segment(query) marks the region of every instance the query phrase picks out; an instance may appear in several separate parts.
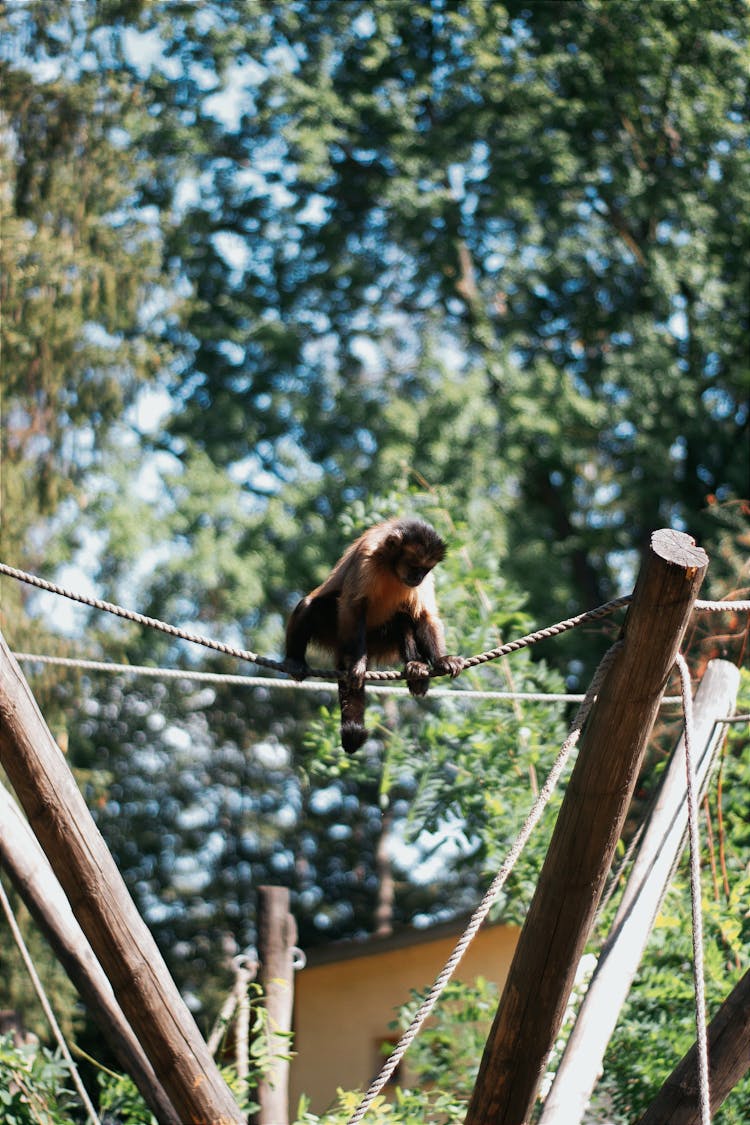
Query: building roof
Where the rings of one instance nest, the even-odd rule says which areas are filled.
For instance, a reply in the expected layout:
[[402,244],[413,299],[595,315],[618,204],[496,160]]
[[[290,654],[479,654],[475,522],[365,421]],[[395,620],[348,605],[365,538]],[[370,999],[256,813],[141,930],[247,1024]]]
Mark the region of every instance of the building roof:
[[[412,926],[401,926],[386,936],[370,935],[362,938],[346,939],[311,947],[309,951],[305,950],[306,962],[310,967],[385,953],[454,936],[458,937],[462,934],[471,916],[467,914],[462,914],[446,922],[423,927]],[[484,923],[485,928],[505,924],[500,920]]]

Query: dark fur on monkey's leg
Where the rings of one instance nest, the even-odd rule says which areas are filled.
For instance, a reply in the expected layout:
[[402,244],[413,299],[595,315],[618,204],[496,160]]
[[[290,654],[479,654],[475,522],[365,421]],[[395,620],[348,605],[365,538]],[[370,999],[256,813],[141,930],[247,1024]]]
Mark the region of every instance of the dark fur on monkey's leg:
[[338,688],[341,711],[341,741],[343,749],[349,754],[356,752],[368,738],[368,732],[364,727],[365,705],[365,692],[364,683],[360,686],[347,679],[340,679]]

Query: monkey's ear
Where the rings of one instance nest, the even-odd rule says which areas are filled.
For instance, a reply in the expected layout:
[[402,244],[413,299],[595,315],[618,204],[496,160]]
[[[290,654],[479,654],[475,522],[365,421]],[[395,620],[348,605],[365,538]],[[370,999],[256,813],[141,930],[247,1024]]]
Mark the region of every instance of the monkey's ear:
[[400,549],[403,539],[403,531],[399,528],[395,528],[390,531],[384,542],[385,549],[389,551]]

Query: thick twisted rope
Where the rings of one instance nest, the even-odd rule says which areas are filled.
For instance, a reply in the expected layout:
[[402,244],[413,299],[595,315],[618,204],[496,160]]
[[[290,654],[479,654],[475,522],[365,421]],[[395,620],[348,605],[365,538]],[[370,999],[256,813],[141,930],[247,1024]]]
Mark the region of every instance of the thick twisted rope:
[[121,606],[70,590],[31,574],[0,562],[0,573],[37,588],[69,599],[94,609],[112,614],[136,624],[148,627],[179,639],[200,645],[226,655],[250,662],[260,666],[282,671],[284,667],[282,663],[259,655],[249,650],[235,647],[183,629],[125,608]]
[[[0,573],[32,586],[129,621],[243,661],[276,671],[287,672],[284,662],[257,654],[250,650],[224,643],[139,613],[116,604],[76,592],[4,563],[0,563]],[[601,619],[628,605],[633,595],[624,595],[597,607],[521,637],[500,646],[464,659],[464,670],[498,659],[543,640],[580,626],[588,622]],[[695,603],[695,609],[720,612],[726,611],[750,612],[750,601],[699,601]],[[385,682],[406,679],[403,670],[369,670],[365,675],[368,682]],[[336,670],[310,668],[310,677],[328,679],[339,677]],[[431,679],[443,673],[430,672]]]
[[633,595],[626,595],[610,601],[600,606],[529,634],[491,650],[465,659],[464,668],[474,667],[510,654],[544,639],[552,637],[591,621],[598,620],[629,604]]
[[739,613],[750,612],[750,600],[733,600],[721,601],[697,600],[694,604],[695,609],[703,611],[726,612],[730,611]]
[[[70,590],[24,571],[0,562],[0,573],[44,591],[64,597],[97,610],[107,612],[136,624],[151,628],[176,638],[208,648],[219,653],[274,670],[286,672],[285,662],[258,655],[249,650],[227,644],[183,629],[118,605]],[[630,602],[631,596],[627,595],[608,602],[601,606],[534,632],[486,652],[467,658],[463,667],[470,668],[512,653],[548,637],[552,637],[590,621],[604,618]],[[365,673],[368,681],[391,681],[405,679],[403,670],[372,670]],[[312,677],[329,679],[338,677],[336,670],[309,669],[309,673]]]
[[411,1022],[353,1114],[346,1125],[359,1125],[368,1109],[393,1074],[422,1027],[484,921],[513,869],[550,799],[572,752],[578,741],[581,730],[610,667],[623,642],[618,641],[608,651],[598,666],[584,699],[573,720],[570,731],[551,768],[550,772],[508,854],[427,996],[413,1017]]

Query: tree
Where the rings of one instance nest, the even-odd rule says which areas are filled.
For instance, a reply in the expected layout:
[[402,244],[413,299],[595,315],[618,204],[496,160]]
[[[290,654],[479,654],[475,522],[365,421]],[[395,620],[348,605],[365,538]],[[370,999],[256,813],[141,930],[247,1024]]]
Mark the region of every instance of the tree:
[[[186,76],[199,58],[223,59],[231,42],[245,87],[245,110],[221,131],[221,157],[213,161],[206,197],[187,209],[174,244],[200,298],[186,327],[194,339],[191,379],[173,433],[195,432],[201,418],[200,444],[221,464],[244,462],[250,490],[263,468],[274,475],[326,472],[312,504],[324,516],[340,493],[360,495],[386,484],[395,454],[434,484],[451,478],[460,496],[475,494],[480,465],[512,512],[508,565],[532,592],[558,607],[599,602],[619,584],[622,564],[655,526],[678,522],[709,543],[714,524],[703,515],[710,496],[739,496],[746,483],[739,444],[748,427],[743,394],[745,303],[741,246],[746,239],[746,151],[742,119],[748,105],[744,5],[728,0],[703,5],[646,3],[636,24],[629,3],[519,4],[365,2],[276,4],[226,5],[210,21],[200,49],[189,39],[172,52]],[[481,401],[485,421],[457,442],[441,433],[452,398],[454,419]],[[170,11],[156,4],[145,16],[174,44]],[[554,585],[535,560],[551,553],[557,562]],[[299,452],[296,466],[278,457],[291,436]],[[215,135],[216,119],[197,116],[198,129]]]
[[[67,42],[62,10],[50,18],[48,7],[8,5],[0,13],[5,48],[1,56],[3,133],[0,154],[3,168],[3,348],[5,500],[13,505],[13,537],[3,544],[3,557],[17,557],[20,546],[35,561],[26,532],[41,518],[56,513],[65,497],[85,504],[84,480],[114,423],[120,423],[143,383],[153,380],[169,354],[156,348],[155,331],[167,308],[159,228],[143,207],[139,193],[151,167],[137,143],[149,121],[141,115],[133,91],[99,65],[94,26],[79,26],[74,5],[69,6],[71,35]],[[19,48],[19,25],[47,24],[45,35],[29,33],[25,48],[36,55],[37,67],[50,67],[54,75],[41,82]],[[82,51],[78,64],[73,52]]]

